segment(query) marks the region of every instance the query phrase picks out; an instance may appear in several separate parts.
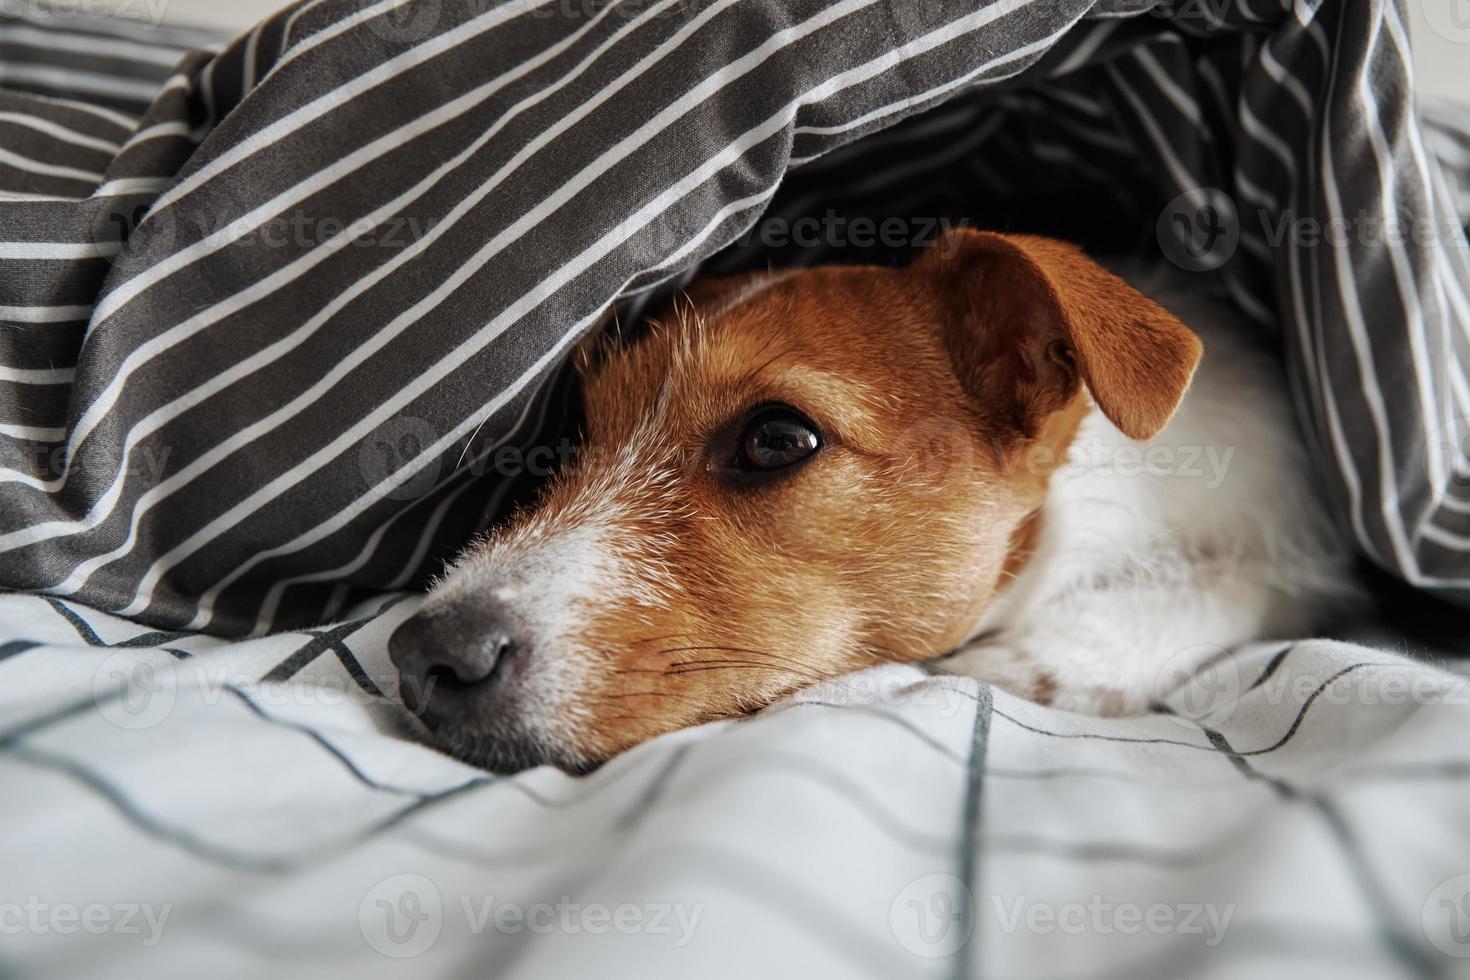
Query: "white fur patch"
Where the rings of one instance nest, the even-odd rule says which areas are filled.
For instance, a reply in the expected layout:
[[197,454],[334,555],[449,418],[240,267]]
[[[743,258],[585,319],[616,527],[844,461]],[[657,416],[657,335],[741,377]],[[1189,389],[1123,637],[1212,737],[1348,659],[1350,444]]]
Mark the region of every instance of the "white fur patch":
[[1025,695],[1041,676],[1057,685],[1056,703],[1078,710],[1139,710],[1161,694],[1160,687],[1223,648],[1252,640],[1297,637],[1319,627],[1326,615],[1355,593],[1351,555],[1342,535],[1325,515],[1315,473],[1299,436],[1282,369],[1270,353],[1243,341],[1257,330],[1220,303],[1201,299],[1190,284],[1127,276],[1202,336],[1205,358],[1177,414],[1149,444],[1133,444],[1094,408],[1079,429],[1068,464],[1055,474],[1044,509],[1037,550],[972,631],[974,647],[943,665],[949,670],[991,680]]

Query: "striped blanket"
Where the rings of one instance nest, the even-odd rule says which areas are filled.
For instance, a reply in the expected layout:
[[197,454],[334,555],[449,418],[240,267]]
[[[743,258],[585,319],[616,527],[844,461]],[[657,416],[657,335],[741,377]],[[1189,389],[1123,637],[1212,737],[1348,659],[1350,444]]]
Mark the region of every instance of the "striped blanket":
[[752,718],[659,738],[580,780],[545,769],[493,779],[401,739],[386,639],[414,606],[403,591],[529,490],[566,451],[576,395],[559,370],[565,352],[613,307],[634,318],[700,269],[897,258],[955,220],[1161,252],[1246,309],[1282,345],[1299,413],[1345,531],[1388,573],[1454,602],[1470,598],[1470,269],[1461,225],[1470,204],[1470,119],[1461,107],[1413,104],[1404,13],[1398,0],[309,0],[232,39],[156,26],[157,0],[0,1],[0,588],[0,977],[526,977],[597,976],[1470,977],[1470,817],[1466,677],[1395,654],[1321,640],[1225,651],[1150,716],[1084,719],[912,668],[887,668],[818,687]]
[[722,251],[717,267],[854,259],[921,243],[942,218],[1057,233],[1096,245],[1145,238],[1280,334],[1300,415],[1344,529],[1383,568],[1454,601],[1470,598],[1470,261],[1445,160],[1465,145],[1452,129],[1425,131],[1412,101],[1405,20],[1396,2],[1235,0],[930,0],[645,0],[610,4],[543,0],[314,0],[293,6],[223,47],[150,26],[141,0],[129,25],[78,20],[82,7],[2,0],[0,33],[0,586],[70,598],[151,625],[240,635],[333,620],[346,605],[416,582],[474,530],[519,498],[561,444],[555,368],[619,296],[633,307]]

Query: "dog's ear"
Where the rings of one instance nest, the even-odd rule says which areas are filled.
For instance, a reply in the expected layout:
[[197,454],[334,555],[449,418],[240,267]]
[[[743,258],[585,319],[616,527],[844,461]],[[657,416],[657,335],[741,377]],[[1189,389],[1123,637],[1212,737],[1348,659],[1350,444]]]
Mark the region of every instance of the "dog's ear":
[[1203,351],[1199,339],[1170,313],[1069,244],[1040,237],[987,233],[963,229],[948,233],[919,258],[912,269],[940,302],[946,343],[956,374],[987,419],[1002,430],[1033,439],[1048,416],[1070,405],[1084,383],[1102,412],[1129,438],[1149,439],[1162,429],[1179,405]]

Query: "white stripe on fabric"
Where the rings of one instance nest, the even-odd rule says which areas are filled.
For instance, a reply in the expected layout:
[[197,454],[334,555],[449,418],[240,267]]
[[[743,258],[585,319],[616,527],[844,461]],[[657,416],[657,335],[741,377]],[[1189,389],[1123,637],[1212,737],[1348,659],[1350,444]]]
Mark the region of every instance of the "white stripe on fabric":
[[[96,308],[99,325],[148,288],[240,238],[278,214],[303,201],[372,162],[473,109],[516,80],[555,58],[601,19],[602,13],[576,34],[534,58],[517,64],[510,72],[503,74],[364,146],[230,222],[220,230],[175,253],[103,297]],[[475,147],[482,146],[505,127],[511,116],[499,117],[493,127],[476,139]],[[557,87],[522,101],[528,107],[543,100],[565,83],[560,81]],[[329,251],[313,258],[307,268],[326,259],[337,246],[322,244]],[[162,209],[172,190],[154,204],[150,219]],[[402,195],[395,200],[401,204],[410,203],[419,197]],[[288,268],[298,268],[308,257],[301,258]],[[469,158],[463,152],[455,158]],[[448,173],[442,166],[436,173]],[[385,212],[381,207],[374,215]]]
[[99,172],[84,171],[76,168],[42,162],[25,157],[11,151],[0,148],[0,163],[25,172],[45,176],[79,181],[93,185],[103,179],[103,175]]
[[[424,235],[377,270],[348,287],[292,333],[247,358],[194,389],[157,408],[129,428],[116,477],[106,493],[97,498],[82,524],[86,530],[105,519],[120,493],[132,447],[168,421],[236,381],[260,369],[297,347],[360,295],[421,254],[450,230],[504,179],[529,152],[507,164],[471,196],[462,200]],[[143,362],[219,320],[274,292],[349,244],[349,236],[338,236],[249,288],[201,312],[137,348],[127,357],[107,387],[75,424],[69,446],[78,447],[106,413],[101,406],[110,405],[133,370]],[[568,74],[509,109],[480,137],[409,190],[366,217],[376,224],[418,198],[477,152],[526,109],[551,96],[576,79],[625,36],[679,0],[666,0],[608,37]],[[50,491],[63,486],[70,470],[70,458],[58,478],[47,482],[12,470],[0,470],[0,482],[16,482]],[[582,118],[574,113],[527,150],[545,145]],[[64,533],[67,522],[49,522],[42,537],[19,538],[27,543]],[[12,535],[0,535],[0,551],[8,550]],[[603,93],[608,99],[621,87],[617,83]],[[631,75],[621,80],[624,85],[637,78]],[[592,20],[585,29],[594,28],[600,21]],[[567,40],[570,44],[580,39],[580,33]],[[199,460],[215,458],[213,451]],[[719,10],[736,1],[726,0]],[[548,54],[560,54],[560,46]]]
[[[1190,172],[1173,150],[1173,145],[1144,102],[1128,84],[1115,66],[1110,65],[1106,67],[1114,84],[1131,106],[1163,163],[1177,186],[1195,206],[1201,207],[1208,203],[1201,180]],[[1234,271],[1227,265],[1221,267],[1220,272],[1232,298],[1243,312],[1262,324],[1274,324],[1273,313],[1236,278]]]
[[43,323],[70,322],[90,319],[91,307],[86,305],[60,306],[26,306],[0,305],[0,319],[18,323],[29,323],[36,324]]
[[0,40],[18,43],[34,49],[74,52],[112,60],[123,60],[171,68],[187,54],[186,50],[165,48],[155,45],[132,42],[113,37],[100,37],[93,35],[45,30],[8,24],[0,35]]
[[965,75],[920,94],[885,105],[843,123],[821,127],[797,127],[797,132],[804,134],[837,135],[894,115],[942,96],[974,81],[977,76],[1001,64],[1008,64],[1041,50],[1071,29],[1071,23],[1051,35],[1023,46],[977,68]]
[[1097,120],[1103,121],[1107,120],[1109,116],[1107,108],[1100,102],[1090,100],[1078,93],[1070,91],[1056,83],[1040,90],[1046,98],[1053,99]]
[[[456,478],[464,479],[464,486],[446,496],[436,509],[420,537],[419,545],[426,551],[431,540],[432,529],[442,520],[450,504],[476,483],[464,469],[456,469],[422,497],[398,511],[375,529],[354,558],[333,568],[286,578],[273,583],[261,604],[253,633],[257,635],[267,632],[271,627],[284,592],[292,585],[343,579],[361,569],[371,558],[390,527],[424,500],[430,499]],[[476,455],[470,468],[507,444],[517,435],[534,407],[541,406],[540,419],[544,421],[548,400],[543,400],[546,382],[526,399],[517,421],[494,443]],[[514,480],[502,479],[496,492],[503,493],[508,491]],[[548,382],[556,377],[552,371],[547,378]],[[420,562],[413,562],[410,567],[417,568]]]
[[120,152],[125,152],[143,143],[153,139],[174,136],[183,137],[194,143],[201,142],[208,132],[202,128],[192,128],[185,122],[168,122],[156,124],[140,130],[122,145]]
[[[1427,246],[1431,253],[1431,267],[1426,272],[1432,280],[1438,315],[1434,318],[1439,328],[1436,357],[1423,350],[1425,365],[1419,363],[1420,350],[1428,339],[1411,325],[1416,371],[1423,381],[1427,400],[1424,406],[1424,430],[1437,430],[1443,425],[1450,427],[1453,444],[1459,445],[1460,426],[1456,415],[1457,381],[1461,381],[1450,332],[1450,323],[1455,315],[1449,304],[1441,269],[1453,278],[1453,274],[1440,259],[1444,243],[1436,236]],[[1454,460],[1445,460],[1430,446],[1424,454],[1429,474],[1428,499],[1418,518],[1411,540],[1416,547],[1426,528],[1446,505]],[[1433,209],[1439,200],[1430,177],[1431,167],[1421,139],[1417,120],[1410,119],[1405,126],[1407,140],[1424,197],[1425,206]],[[1408,39],[1395,6],[1389,3],[1379,12],[1382,22],[1387,24],[1400,67],[1400,77],[1408,81],[1410,97],[1413,93],[1412,77],[1413,67]],[[1433,397],[1433,368],[1429,363],[1443,365],[1446,378],[1445,389],[1437,399]],[[1371,118],[1370,134],[1376,133],[1375,151],[1383,155],[1388,152],[1380,121],[1376,115]],[[1416,291],[1413,298],[1420,317],[1415,323],[1428,325],[1428,318],[1418,306],[1419,297]],[[1418,286],[1410,270],[1409,289]],[[1398,251],[1402,250],[1402,242],[1394,241],[1389,243]],[[1390,158],[1390,173],[1394,167]]]
[[[239,512],[252,513],[268,501],[267,490],[274,494],[296,482],[354,443],[488,343],[550,295],[607,254],[704,181],[788,124],[803,103],[829,97],[922,53],[931,50],[1029,5],[1029,0],[999,0],[995,4],[816,85],[787,104],[782,110],[745,134],[633,214],[511,306],[418,379],[316,454],[260,491],[152,565],[139,584],[129,610],[148,608],[152,589],[171,566],[207,543],[218,530],[238,521]],[[673,123],[688,108],[754,68],[764,57],[837,19],[870,4],[874,0],[848,0],[780,33],[706,80],[689,97],[671,106],[598,158],[630,152],[646,144],[649,136]],[[406,466],[330,520],[285,545],[255,555],[203,595],[194,622],[211,622],[213,603],[222,590],[262,560],[299,549],[340,527],[408,474]],[[439,454],[490,410],[474,414],[428,451]],[[504,397],[516,392],[542,368],[545,357],[502,393]],[[585,319],[557,344],[557,351],[600,315],[600,311]],[[518,221],[543,221],[551,199]],[[475,259],[497,244],[493,239]]]
[[[1330,375],[1325,359],[1325,347],[1321,335],[1321,299],[1314,287],[1312,294],[1313,310],[1308,313],[1304,289],[1322,282],[1324,278],[1317,264],[1319,249],[1302,249],[1289,243],[1286,251],[1289,273],[1288,277],[1305,376],[1315,404],[1321,407],[1326,424],[1326,443],[1348,496],[1347,516],[1361,547],[1382,564],[1387,564],[1368,532],[1364,518],[1363,491],[1333,390],[1327,382]],[[1312,199],[1318,168],[1311,165],[1316,141],[1309,140],[1306,145],[1309,162],[1302,172],[1308,186],[1301,199]],[[1296,101],[1303,114],[1302,127],[1309,130],[1315,118],[1309,99]],[[1284,71],[1268,51],[1272,38],[1260,50],[1261,62],[1275,64],[1277,73]],[[1302,20],[1308,34],[1320,35],[1323,29],[1308,17]],[[1296,181],[1296,162],[1292,159],[1287,162],[1292,182]],[[1303,255],[1309,262],[1311,273],[1304,274],[1301,265]],[[1325,43],[1319,38],[1318,51],[1325,51]],[[1336,78],[1330,76],[1329,94]]]
[[141,103],[150,103],[159,90],[159,84],[130,78],[49,66],[22,65],[0,60],[0,83],[38,85],[66,92],[84,92],[95,95],[132,100]]
[[[158,201],[157,208],[161,210],[172,206],[186,196],[235,165],[264,151],[281,140],[360,95],[377,87],[457,46],[463,44],[545,6],[554,0],[527,0],[523,3],[496,7],[453,30],[427,40],[324,93],[258,132],[240,141],[196,171]],[[394,6],[401,0],[389,0]]]
[[121,250],[121,244],[116,242],[82,243],[0,241],[0,259],[48,261],[88,259],[114,256]]
[[1470,537],[1457,534],[1446,529],[1439,525],[1430,523],[1425,525],[1422,529],[1422,537],[1450,550],[1458,552],[1463,552],[1470,548]]
[[30,94],[29,97],[53,104],[68,110],[80,112],[87,114],[116,126],[126,133],[133,132],[139,121],[137,117],[130,116],[119,111],[98,105],[51,96]]
[[109,197],[156,193],[169,186],[174,180],[170,177],[131,177],[112,180],[100,185],[90,196],[95,197]]
[[1104,20],[1091,30],[1087,37],[1082,40],[1072,54],[1053,70],[1051,77],[1055,78],[1067,75],[1078,69],[1091,60],[1096,51],[1116,29],[1117,20]]
[[[1313,119],[1316,115],[1312,97],[1301,82],[1277,61],[1267,46],[1263,45],[1260,50],[1260,63],[1270,77],[1281,86],[1299,105],[1308,119]],[[1321,27],[1314,23],[1309,26],[1320,33]]]
[[[963,105],[956,109],[941,111],[937,109],[915,124],[902,130],[891,129],[877,131],[864,139],[843,145],[822,156],[821,163],[812,165],[808,173],[821,172],[833,167],[844,166],[851,162],[897,145],[923,141],[965,129],[984,113],[978,105]],[[797,127],[796,134],[820,132],[821,127]]]
[[[1418,585],[1470,585],[1470,580],[1462,582],[1425,575],[1420,570],[1406,533],[1395,479],[1396,469],[1390,436],[1386,403],[1374,369],[1374,357],[1355,282],[1355,270],[1350,262],[1334,260],[1334,256],[1329,258],[1338,285],[1347,333],[1361,379],[1360,389],[1376,439],[1375,451],[1379,471],[1377,508],[1393,551],[1393,566],[1411,582]],[[1319,169],[1330,220],[1342,224],[1345,220],[1333,162],[1330,113],[1324,113],[1321,126],[1322,162]],[[1370,538],[1363,545],[1372,547]]]
[[56,367],[25,369],[0,365],[0,382],[7,382],[31,385],[45,385],[70,384],[75,378],[75,367]]
[[286,56],[291,44],[293,32],[299,20],[306,14],[321,6],[326,0],[310,0],[310,2],[302,3],[291,13],[283,25],[280,46],[278,52],[278,63]]
[[9,123],[27,128],[42,133],[62,142],[114,155],[121,150],[121,144],[75,131],[48,119],[15,112],[0,111],[0,123]]
[[[1462,278],[1448,261],[1445,236],[1453,236],[1457,242],[1464,243],[1464,230],[1457,225],[1437,228],[1437,233],[1426,245],[1433,263],[1426,273],[1430,276],[1438,303],[1439,355],[1425,360],[1443,366],[1446,383],[1442,397],[1431,401],[1421,430],[1443,433],[1445,446],[1464,447],[1464,432],[1470,417],[1470,390],[1454,347],[1452,331],[1466,329],[1465,301]],[[1417,550],[1422,539],[1428,537],[1440,546],[1470,550],[1470,540],[1432,523],[1445,512],[1470,513],[1470,501],[1462,501],[1453,496],[1453,487],[1470,469],[1470,458],[1453,451],[1443,458],[1435,446],[1426,446],[1424,454],[1429,470],[1429,498],[1419,516],[1411,541]],[[1447,204],[1433,178],[1435,174],[1422,140],[1417,118],[1406,121],[1405,132],[1426,205],[1432,210]],[[1388,3],[1380,13],[1380,22],[1386,24],[1398,60],[1401,76],[1413,96],[1413,63],[1407,32],[1394,5]],[[1434,375],[1422,373],[1430,369],[1416,368],[1426,383],[1432,382]],[[1428,324],[1421,312],[1421,318],[1408,324],[1411,330],[1417,324]],[[1421,345],[1429,338],[1414,334]],[[1382,132],[1377,115],[1372,124]],[[1401,248],[1402,242],[1392,240],[1391,245]]]
[[[584,190],[600,176],[731,82],[749,73],[780,50],[839,19],[881,0],[846,0],[794,26],[779,31],[745,55],[703,80],[695,89],[604,152],[555,193],[498,234],[428,296],[395,319],[288,406],[272,414],[278,416],[307,397],[317,398],[378,349],[452,295],[495,255]],[[388,401],[316,454],[272,482],[269,486],[290,486],[338,453],[331,446],[354,444],[387,416],[420,395],[425,377],[445,375],[501,334],[508,326],[561,285],[551,286],[571,266],[563,266],[555,276],[546,276],[540,286],[523,297],[418,379],[395,393]],[[128,607],[149,601],[148,592],[167,563],[181,561],[223,528],[221,517],[156,562],[138,587],[138,598]],[[259,492],[230,510],[229,514],[252,513],[265,502]],[[1002,0],[992,18],[1024,4],[1025,0]],[[502,171],[519,164],[515,158],[502,166]],[[67,581],[83,583],[76,572]],[[647,70],[651,62],[640,62],[640,70]],[[681,37],[667,42],[671,50]],[[617,229],[598,241],[607,242]],[[535,302],[522,311],[521,307],[534,298]],[[685,29],[700,26],[693,20]],[[705,13],[723,9],[711,6]]]
[[1183,90],[1175,79],[1168,75],[1149,49],[1141,46],[1133,54],[1133,59],[1144,71],[1168,100],[1202,135],[1206,141],[1213,141],[1213,136],[1209,131],[1197,102]]
[[261,34],[266,22],[260,22],[250,33],[242,54],[242,93],[249,93],[256,83],[255,71]]
[[0,436],[27,441],[47,443],[59,442],[65,435],[65,429],[59,428],[32,426],[6,423],[0,423]]
[[[384,135],[285,190],[196,243],[171,254],[105,295],[97,305],[96,319],[99,326],[148,289],[198,260],[219,250],[273,217],[359,169],[459,116],[488,99],[506,85],[542,64],[547,58],[544,52],[535,58],[518,64],[511,70],[437,108],[432,112]],[[148,217],[153,219],[178,197],[183,184],[179,184],[159,198]],[[487,31],[503,23],[497,20]],[[540,5],[553,0],[535,0]]]
[[[319,46],[356,28],[365,27],[371,21],[414,0],[382,0],[372,6],[360,10],[333,23],[308,37],[295,46],[288,49],[283,47],[281,56],[262,81],[268,80],[286,65]],[[287,23],[283,38],[284,45],[299,18],[306,13],[320,5],[325,0],[314,0],[293,13]]]
[[[1389,233],[1382,245],[1388,256],[1404,314],[1403,320],[1414,371],[1411,381],[1418,399],[1422,422],[1425,427],[1432,426],[1439,415],[1434,387],[1434,369],[1429,360],[1420,328],[1425,322],[1425,313],[1421,304],[1413,267],[1397,234]],[[1374,93],[1370,89],[1371,73],[1365,70],[1359,77],[1358,97],[1364,108],[1364,131],[1372,151],[1378,177],[1380,205],[1384,219],[1397,228],[1399,221],[1397,210],[1397,168],[1379,119],[1379,110]],[[1371,0],[1376,14],[1364,56],[1364,65],[1371,65],[1380,47],[1384,19],[1381,0]],[[1445,475],[1433,453],[1427,455],[1432,498],[1441,494]]]

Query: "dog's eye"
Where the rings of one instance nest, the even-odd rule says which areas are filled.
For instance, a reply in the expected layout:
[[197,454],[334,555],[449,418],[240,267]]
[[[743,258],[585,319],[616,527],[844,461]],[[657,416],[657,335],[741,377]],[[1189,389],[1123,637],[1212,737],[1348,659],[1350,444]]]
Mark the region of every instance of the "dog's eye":
[[752,471],[772,471],[794,465],[810,456],[820,448],[820,437],[814,425],[794,410],[784,406],[777,406],[762,410],[749,421],[740,440],[738,463],[741,469]]

